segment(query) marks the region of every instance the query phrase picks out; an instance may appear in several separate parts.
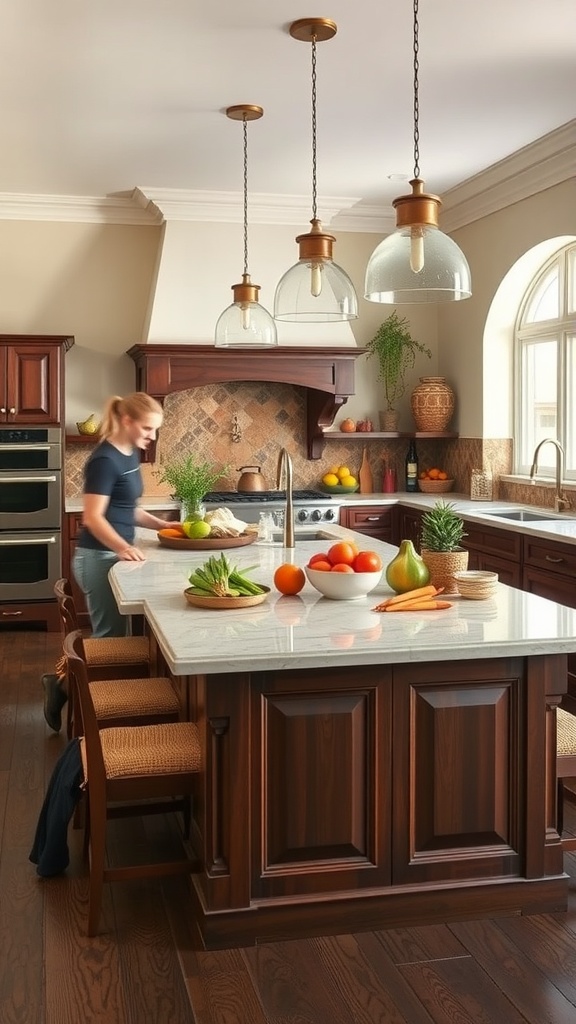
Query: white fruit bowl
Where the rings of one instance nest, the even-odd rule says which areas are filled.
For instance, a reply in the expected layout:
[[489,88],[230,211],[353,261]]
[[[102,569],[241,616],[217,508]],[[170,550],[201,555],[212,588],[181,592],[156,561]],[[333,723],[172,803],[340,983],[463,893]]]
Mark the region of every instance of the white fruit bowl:
[[305,572],[311,585],[325,597],[334,600],[354,600],[364,597],[378,585],[382,576],[382,570],[368,573],[347,573],[323,571],[305,566]]

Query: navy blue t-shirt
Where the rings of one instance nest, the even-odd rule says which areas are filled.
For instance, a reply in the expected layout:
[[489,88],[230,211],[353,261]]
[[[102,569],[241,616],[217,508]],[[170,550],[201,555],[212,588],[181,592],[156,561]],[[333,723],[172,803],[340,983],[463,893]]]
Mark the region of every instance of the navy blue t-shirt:
[[[129,544],[133,543],[135,532],[135,508],[143,490],[139,455],[136,450],[127,456],[107,441],[102,441],[89,457],[84,470],[84,493],[110,496],[110,500],[104,516],[118,534]],[[109,550],[93,536],[87,528],[83,527],[78,540],[78,547],[102,550]]]

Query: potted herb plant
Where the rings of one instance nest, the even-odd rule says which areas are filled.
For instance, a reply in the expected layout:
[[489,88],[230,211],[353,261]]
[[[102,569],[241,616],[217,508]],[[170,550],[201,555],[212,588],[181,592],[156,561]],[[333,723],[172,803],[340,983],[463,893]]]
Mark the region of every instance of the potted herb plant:
[[429,348],[414,339],[410,332],[407,318],[400,318],[395,310],[383,322],[367,346],[369,358],[373,356],[377,358],[379,366],[377,379],[383,383],[386,402],[386,408],[381,415],[381,429],[387,431],[397,430],[398,422],[398,412],[394,406],[406,391],[406,372],[414,367],[418,353],[424,354],[431,358],[432,353]]
[[420,554],[430,573],[430,583],[438,587],[443,587],[446,594],[459,593],[453,574],[467,569],[469,552],[461,546],[462,539],[467,535],[464,530],[464,523],[461,517],[456,511],[453,503],[437,501],[431,509],[423,515],[421,523],[420,540]]
[[208,460],[202,459],[193,454],[189,454],[167,463],[157,474],[160,482],[165,482],[172,488],[173,496],[181,501],[183,521],[193,521],[197,519],[203,519],[205,511],[202,504],[205,495],[212,490],[217,481],[228,472],[230,467],[226,466],[218,466]]

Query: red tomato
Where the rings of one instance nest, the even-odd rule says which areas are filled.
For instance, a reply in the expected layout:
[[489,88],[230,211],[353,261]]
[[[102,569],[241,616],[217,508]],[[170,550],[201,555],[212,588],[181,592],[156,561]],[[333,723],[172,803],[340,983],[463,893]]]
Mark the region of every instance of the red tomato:
[[344,563],[338,563],[331,566],[331,572],[349,573],[353,573],[355,571],[351,565]]
[[314,563],[314,565],[309,567],[317,571],[330,571],[332,567],[330,562],[326,560],[327,561],[321,561],[319,560]]
[[322,562],[329,562],[328,554],[324,553],[317,553],[312,555],[308,563],[308,567],[313,567],[316,562],[324,561]]
[[345,564],[352,565],[358,552],[355,549],[355,545],[351,544],[346,541],[340,541],[333,544],[328,551],[328,559],[332,565],[341,564]]
[[373,551],[363,550],[355,557],[353,565],[354,571],[363,573],[368,572],[377,572],[382,570],[382,561],[378,553]]

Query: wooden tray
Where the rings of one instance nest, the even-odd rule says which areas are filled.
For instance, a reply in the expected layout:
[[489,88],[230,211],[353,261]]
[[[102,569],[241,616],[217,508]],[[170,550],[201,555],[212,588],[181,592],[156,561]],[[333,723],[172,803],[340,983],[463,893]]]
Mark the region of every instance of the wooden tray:
[[243,534],[238,537],[208,538],[200,539],[165,537],[157,534],[160,545],[169,548],[180,550],[220,550],[248,545],[253,543],[258,539],[258,535],[256,531]]
[[188,603],[193,606],[215,610],[229,610],[254,606],[263,603],[270,592],[270,588],[263,587],[264,593],[256,595],[233,597],[220,597],[216,596],[212,597],[192,594],[189,589],[184,590],[185,597]]

